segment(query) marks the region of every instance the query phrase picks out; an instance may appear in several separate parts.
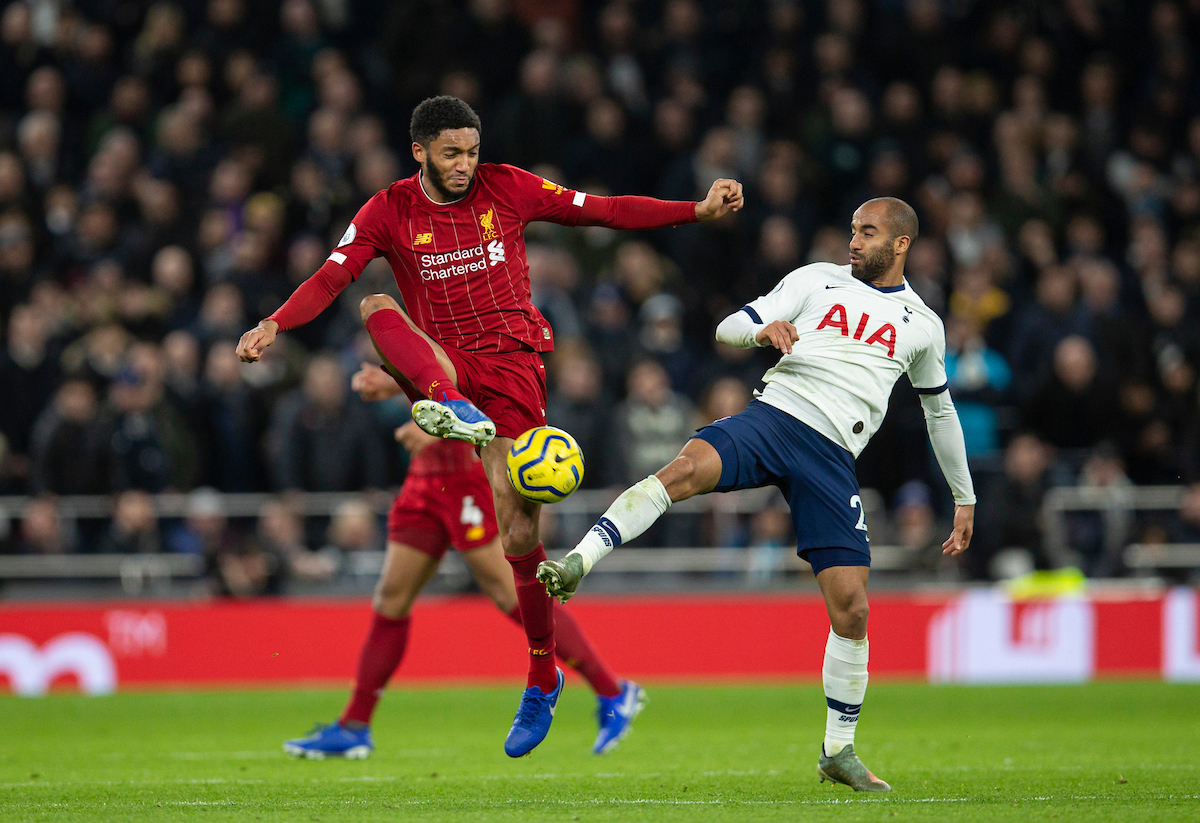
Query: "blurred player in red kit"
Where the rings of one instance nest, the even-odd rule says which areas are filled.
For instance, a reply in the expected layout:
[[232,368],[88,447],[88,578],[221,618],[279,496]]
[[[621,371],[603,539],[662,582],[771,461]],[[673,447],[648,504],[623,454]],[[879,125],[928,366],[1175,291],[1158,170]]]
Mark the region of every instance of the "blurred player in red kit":
[[553,330],[531,302],[524,225],[534,221],[625,229],[656,229],[716,218],[743,207],[742,185],[732,180],[716,180],[702,202],[660,200],[633,196],[600,197],[572,190],[512,166],[478,162],[481,125],[476,113],[460,99],[441,95],[418,104],[410,122],[412,153],[421,171],[376,194],[359,211],[325,264],[272,315],[241,337],[236,351],[245,362],[257,360],[279,332],[300,326],[324,310],[373,258],[383,255],[390,264],[408,313],[389,295],[371,295],[360,303],[362,318],[386,369],[414,401],[413,420],[429,434],[467,441],[482,448],[481,457],[492,488],[502,544],[513,573],[530,655],[527,686],[504,749],[512,757],[525,755],[546,737],[563,678],[554,663],[554,614],[544,586],[534,574],[545,553],[538,539],[538,505],[519,496],[507,479],[505,458],[513,440],[529,429],[545,424],[546,383],[541,354],[553,350]]
[[[404,658],[409,633],[411,608],[418,594],[435,573],[449,545],[459,551],[483,593],[514,621],[521,622],[513,576],[501,548],[490,486],[481,461],[470,444],[426,435],[413,422],[396,429],[396,438],[412,455],[406,479],[389,512],[387,554],[373,600],[374,616],[370,633],[362,648],[352,695],[337,723],[317,726],[307,737],[286,741],[284,751],[314,760],[327,757],[366,758],[374,749],[369,723],[385,686]],[[616,748],[645,702],[645,692],[634,682],[616,679],[579,628],[572,615],[555,604],[556,654],[581,674],[597,694],[599,731],[592,750],[599,755]],[[395,381],[367,363],[353,378],[352,387],[367,401],[383,400],[401,392]]]

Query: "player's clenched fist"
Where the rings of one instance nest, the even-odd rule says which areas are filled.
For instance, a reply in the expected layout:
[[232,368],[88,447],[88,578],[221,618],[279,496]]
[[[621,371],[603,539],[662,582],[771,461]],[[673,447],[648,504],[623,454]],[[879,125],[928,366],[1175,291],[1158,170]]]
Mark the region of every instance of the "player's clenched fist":
[[272,320],[264,320],[259,325],[242,335],[236,349],[236,353],[243,362],[254,362],[261,358],[263,350],[275,340],[278,330],[278,324]]
[[743,189],[739,182],[729,179],[717,179],[712,185],[705,199],[697,203],[695,212],[697,219],[702,220],[716,219],[731,211],[739,211],[744,204]]
[[756,340],[760,346],[773,346],[785,354],[792,354],[792,344],[798,340],[798,333],[794,325],[787,321],[777,320],[766,325],[756,336]]

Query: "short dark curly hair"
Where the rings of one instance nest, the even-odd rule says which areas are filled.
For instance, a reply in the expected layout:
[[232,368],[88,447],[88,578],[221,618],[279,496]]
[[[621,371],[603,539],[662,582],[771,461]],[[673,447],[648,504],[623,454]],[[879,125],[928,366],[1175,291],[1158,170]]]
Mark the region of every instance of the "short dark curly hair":
[[451,130],[463,128],[473,128],[481,133],[481,123],[477,113],[464,101],[454,96],[443,95],[425,99],[414,109],[410,123],[410,136],[413,141],[425,146],[437,138],[443,130]]

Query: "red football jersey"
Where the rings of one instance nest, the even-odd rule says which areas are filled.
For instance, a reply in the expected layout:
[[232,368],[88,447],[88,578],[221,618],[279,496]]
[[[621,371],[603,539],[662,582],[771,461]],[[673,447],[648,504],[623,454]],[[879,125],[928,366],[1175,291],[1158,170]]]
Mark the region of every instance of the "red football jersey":
[[412,458],[408,468],[408,475],[419,476],[457,474],[478,470],[482,463],[475,450],[474,446],[465,442],[449,439],[441,439],[427,445]]
[[495,353],[521,350],[522,344],[540,352],[553,351],[553,332],[542,314],[532,305],[524,236],[525,224],[537,220],[576,226],[586,194],[563,187],[511,165],[479,164],[469,194],[454,203],[442,204],[431,200],[420,185],[419,174],[396,182],[374,196],[361,208],[329,259],[345,267],[355,279],[371,259],[382,255],[389,261],[407,311],[417,325],[435,340],[463,350]]

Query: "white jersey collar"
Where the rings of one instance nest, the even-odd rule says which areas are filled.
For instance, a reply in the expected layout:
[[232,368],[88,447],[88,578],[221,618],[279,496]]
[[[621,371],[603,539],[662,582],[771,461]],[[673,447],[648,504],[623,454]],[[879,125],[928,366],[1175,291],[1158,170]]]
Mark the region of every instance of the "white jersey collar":
[[434,201],[428,194],[423,185],[423,168],[418,173],[418,184],[422,193],[427,199],[431,203],[437,206],[447,206],[455,204],[464,200],[472,193],[475,180],[473,175],[471,185],[463,196],[454,200],[445,202]]

